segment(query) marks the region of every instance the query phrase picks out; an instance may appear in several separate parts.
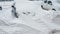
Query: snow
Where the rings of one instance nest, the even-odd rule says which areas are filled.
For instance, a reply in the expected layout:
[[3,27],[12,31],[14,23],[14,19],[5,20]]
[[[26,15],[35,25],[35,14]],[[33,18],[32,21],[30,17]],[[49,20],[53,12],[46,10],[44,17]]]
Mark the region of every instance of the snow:
[[[19,18],[15,18],[11,13],[12,8],[11,7],[7,8],[3,8],[2,12],[1,10],[0,12],[0,34],[2,34],[1,32],[3,32],[3,34],[45,34],[49,34],[50,32],[53,33],[50,31],[56,30],[54,29],[60,30],[60,25],[56,24],[55,22],[56,20],[55,19],[57,18],[53,18],[56,16],[55,13],[56,15],[55,11],[51,10],[48,11],[44,10],[40,7],[41,3],[41,1],[26,1],[28,0],[24,1],[23,0],[21,1],[18,0],[16,3],[17,12],[19,16]],[[55,21],[52,22],[52,19],[54,19]],[[23,14],[24,11],[26,14]],[[30,14],[27,13],[30,12]],[[58,15],[58,14],[57,13],[57,15]],[[58,17],[58,19],[59,19],[59,18]],[[60,33],[60,32],[59,31],[59,33]]]

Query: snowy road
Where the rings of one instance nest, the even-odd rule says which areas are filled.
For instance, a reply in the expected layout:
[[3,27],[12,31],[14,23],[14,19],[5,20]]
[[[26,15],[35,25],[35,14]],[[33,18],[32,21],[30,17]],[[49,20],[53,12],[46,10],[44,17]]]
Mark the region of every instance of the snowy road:
[[[53,23],[51,22],[50,21],[51,16],[49,18],[48,15],[50,15],[54,14],[51,12],[53,11],[49,11],[49,12],[42,9],[41,10],[40,3],[35,1],[36,2],[33,2],[29,1],[31,2],[28,1],[23,3],[22,1],[20,5],[19,1],[17,4],[17,13],[19,14],[19,18],[14,18],[14,16],[12,16],[11,11],[11,9],[7,9],[9,10],[5,9],[1,11],[0,12],[0,20],[1,18],[0,23],[0,34],[48,34],[53,30],[60,30],[60,25],[57,24],[56,23],[58,22],[60,24],[59,21],[60,23],[60,16],[57,16],[57,17],[53,19]],[[30,14],[29,14],[26,12],[30,12]],[[23,14],[24,11],[26,14]],[[44,15],[46,16],[42,16],[42,14]],[[39,3],[39,4],[38,5],[38,3]],[[38,12],[37,13],[37,11],[38,11]],[[43,11],[43,12],[42,13],[42,11]],[[51,13],[52,13],[52,14],[51,14]]]

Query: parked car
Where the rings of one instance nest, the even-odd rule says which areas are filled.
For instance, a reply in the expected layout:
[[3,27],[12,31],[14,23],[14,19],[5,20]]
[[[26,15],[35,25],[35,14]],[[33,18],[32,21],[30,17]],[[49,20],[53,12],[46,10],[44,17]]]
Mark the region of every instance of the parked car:
[[0,10],[2,10],[6,8],[10,8],[15,2],[14,0],[0,0]]

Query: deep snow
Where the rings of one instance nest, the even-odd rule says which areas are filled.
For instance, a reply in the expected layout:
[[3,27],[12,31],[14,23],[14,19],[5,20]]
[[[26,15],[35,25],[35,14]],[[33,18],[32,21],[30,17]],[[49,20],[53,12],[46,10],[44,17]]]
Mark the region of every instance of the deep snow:
[[[19,16],[19,18],[15,18],[11,13],[11,9],[13,8],[2,9],[4,10],[0,11],[0,20],[1,18],[0,23],[1,21],[0,30],[1,32],[0,33],[1,34],[2,31],[1,30],[2,29],[4,33],[3,34],[49,34],[51,31],[57,29],[55,30],[60,30],[60,26],[54,23],[52,23],[52,18],[56,16],[54,15],[56,14],[55,11],[50,10],[48,11],[44,10],[40,7],[41,3],[41,1],[25,1],[21,0],[23,1],[17,1],[16,4],[17,12]],[[32,13],[30,14],[26,13],[28,12]],[[26,14],[23,14],[24,11]],[[54,19],[55,19],[56,18],[54,18]],[[54,22],[55,22],[55,21],[54,20]],[[5,24],[4,25],[4,23],[5,23]],[[4,31],[5,31],[6,32],[4,32]]]

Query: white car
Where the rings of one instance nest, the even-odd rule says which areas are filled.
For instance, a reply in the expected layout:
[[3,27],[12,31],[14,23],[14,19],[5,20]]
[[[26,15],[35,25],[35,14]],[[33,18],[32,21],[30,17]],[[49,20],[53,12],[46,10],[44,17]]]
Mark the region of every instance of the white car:
[[0,0],[0,8],[1,10],[6,8],[10,8],[15,2],[14,0]]

